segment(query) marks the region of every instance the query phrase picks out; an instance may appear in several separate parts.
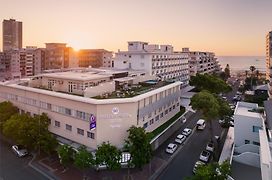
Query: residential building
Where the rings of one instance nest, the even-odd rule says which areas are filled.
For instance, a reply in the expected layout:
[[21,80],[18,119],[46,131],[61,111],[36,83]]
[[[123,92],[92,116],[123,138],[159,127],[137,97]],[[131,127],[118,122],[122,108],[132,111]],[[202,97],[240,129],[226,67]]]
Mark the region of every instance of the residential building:
[[77,54],[79,67],[91,67],[95,68],[102,67],[111,67],[112,53],[112,52],[102,49],[80,49]]
[[9,75],[10,61],[11,57],[10,53],[6,52],[0,52],[0,81],[1,81],[5,80],[9,78],[8,73]]
[[[46,113],[50,119],[49,131],[53,133],[59,141],[74,147],[85,146],[90,150],[94,150],[103,142],[109,142],[117,147],[122,148],[128,135],[127,130],[132,126],[143,127],[147,132],[151,132],[166,122],[180,111],[180,91],[181,82],[176,82],[156,81],[154,76],[149,75],[139,71],[100,70],[91,68],[89,69],[80,69],[69,71],[65,71],[54,74],[47,74],[35,76],[30,80],[25,79],[18,82],[10,81],[4,82],[0,82],[0,102],[8,100],[18,107],[21,113],[28,113],[32,115]],[[64,86],[67,92],[58,92],[48,89],[49,80]],[[73,88],[82,85],[84,91],[82,95],[75,95],[69,92],[69,88]],[[47,82],[46,87],[32,86],[35,83],[39,84],[39,79],[41,83]],[[78,84],[73,83],[78,81]]]
[[34,70],[33,74],[36,75],[41,74],[45,69],[45,48],[37,48],[36,50],[35,48],[34,54],[35,58],[34,61],[34,65],[33,70]]
[[[238,179],[271,180],[272,174],[272,160],[271,125],[272,120],[267,119],[272,117],[271,114],[272,103],[265,103],[266,109],[264,115],[257,105],[258,104],[242,102],[238,102],[234,114],[234,132],[232,127],[230,128],[221,155],[219,162],[223,163],[223,160],[228,160],[231,165],[231,179]],[[268,121],[270,121],[269,125]]]
[[221,67],[219,63],[219,62],[215,56],[215,54],[211,52],[192,51],[189,50],[189,48],[183,48],[181,53],[184,54],[188,55],[189,68],[189,72],[190,76],[194,76],[198,73],[202,74],[206,73],[210,73],[209,74],[221,71]]
[[11,19],[9,20],[3,20],[2,26],[3,28],[3,32],[2,30],[3,36],[3,51],[8,51],[14,49],[21,49],[22,47],[22,22],[16,21],[15,19]]
[[272,94],[272,31],[270,31],[266,36],[266,79],[270,81],[269,86],[269,95],[271,98]]
[[116,69],[122,69],[141,70],[146,72],[150,75],[153,75],[162,80],[177,80],[182,82],[182,86],[185,87],[189,84],[188,65],[188,55],[173,51],[173,46],[169,45],[165,45],[149,44],[147,42],[135,41],[129,41],[128,44],[128,51],[118,51],[115,56],[113,63],[113,67]]
[[66,44],[64,43],[46,43],[45,54],[45,68],[46,70],[51,69],[59,69],[68,68],[69,66],[69,54],[70,48],[66,47]]

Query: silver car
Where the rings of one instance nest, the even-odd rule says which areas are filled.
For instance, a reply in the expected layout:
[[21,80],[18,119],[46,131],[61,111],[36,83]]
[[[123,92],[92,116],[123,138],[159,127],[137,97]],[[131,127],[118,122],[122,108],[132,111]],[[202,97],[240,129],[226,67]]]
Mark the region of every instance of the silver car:
[[23,146],[19,145],[13,145],[12,148],[13,152],[19,157],[23,157],[27,155],[28,153],[28,152]]

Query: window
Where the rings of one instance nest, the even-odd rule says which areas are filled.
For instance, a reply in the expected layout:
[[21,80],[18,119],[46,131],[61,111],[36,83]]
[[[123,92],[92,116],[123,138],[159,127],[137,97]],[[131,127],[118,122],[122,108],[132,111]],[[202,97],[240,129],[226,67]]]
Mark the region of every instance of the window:
[[77,128],[77,133],[84,136],[84,130],[79,128]]
[[255,145],[260,146],[260,143],[258,142],[253,141],[254,146]]
[[170,113],[172,111],[172,107],[170,107],[169,110]]
[[165,110],[165,115],[169,114],[168,113],[168,110]]
[[71,109],[65,108],[65,114],[67,115],[71,115]]
[[145,123],[143,126],[144,130],[145,129],[148,127],[148,123]]
[[150,121],[150,125],[154,123],[154,119],[151,119]]
[[95,139],[95,134],[91,132],[87,131],[87,137],[93,139]]
[[258,133],[260,129],[263,129],[261,127],[257,126],[253,126],[253,132],[257,132]]
[[66,124],[66,130],[71,131],[72,131],[72,126],[68,124]]
[[149,113],[148,116],[149,119],[152,115],[152,113]]
[[162,117],[164,116],[162,112],[160,115],[160,118],[164,118]]
[[56,127],[60,127],[60,122],[59,121],[55,121],[55,125]]
[[155,118],[155,121],[158,121],[159,120],[159,116],[158,114]]
[[249,140],[245,140],[245,144],[250,144],[250,141]]

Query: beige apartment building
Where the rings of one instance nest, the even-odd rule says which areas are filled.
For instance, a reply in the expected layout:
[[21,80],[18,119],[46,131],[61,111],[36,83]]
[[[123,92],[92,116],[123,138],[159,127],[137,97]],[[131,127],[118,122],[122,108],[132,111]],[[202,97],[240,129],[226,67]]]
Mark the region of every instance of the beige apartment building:
[[[95,91],[102,93],[99,95],[86,92],[94,87],[84,87],[84,95],[75,95],[65,92],[58,92],[44,88],[32,87],[30,85],[32,80],[28,80],[15,82],[0,82],[0,102],[5,101],[10,101],[19,108],[21,113],[28,113],[32,115],[46,113],[50,119],[50,123],[49,130],[55,135],[59,141],[70,145],[76,148],[82,145],[87,146],[89,150],[94,150],[103,142],[109,142],[120,148],[123,146],[124,142],[128,135],[127,130],[133,125],[145,128],[146,132],[151,132],[167,121],[180,111],[180,100],[181,90],[180,92],[181,82],[171,82],[157,81],[142,73],[137,74],[133,73],[126,77],[116,78],[112,75],[111,78],[115,88],[111,92],[103,93],[103,85],[110,82],[103,82],[99,85]],[[88,77],[93,75],[93,80],[97,78],[97,74],[90,74]],[[51,74],[50,77],[46,76],[37,76],[44,78],[54,78]],[[60,73],[54,77],[57,83]],[[103,72],[100,74],[114,74],[110,72]],[[142,77],[137,79],[137,75]],[[66,77],[70,74],[64,74]]]

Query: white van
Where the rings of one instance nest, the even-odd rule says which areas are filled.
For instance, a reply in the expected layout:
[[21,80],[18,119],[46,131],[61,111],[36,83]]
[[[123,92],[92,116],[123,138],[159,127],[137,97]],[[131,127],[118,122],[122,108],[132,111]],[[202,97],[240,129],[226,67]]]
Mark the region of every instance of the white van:
[[197,122],[197,130],[203,130],[204,129],[206,125],[205,120],[201,119],[200,118]]

